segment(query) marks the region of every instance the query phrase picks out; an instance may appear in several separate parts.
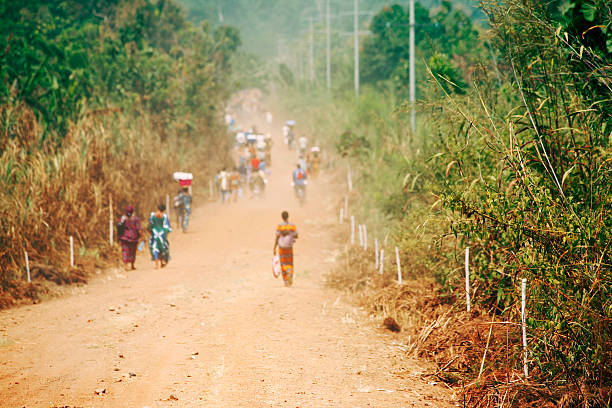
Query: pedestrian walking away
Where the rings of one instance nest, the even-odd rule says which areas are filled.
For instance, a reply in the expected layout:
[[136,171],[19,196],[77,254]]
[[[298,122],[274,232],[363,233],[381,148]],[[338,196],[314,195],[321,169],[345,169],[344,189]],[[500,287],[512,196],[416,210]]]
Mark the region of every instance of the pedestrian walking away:
[[155,269],[166,266],[170,258],[169,251],[169,247],[168,234],[172,231],[168,217],[165,212],[166,208],[164,204],[159,204],[157,211],[151,213],[147,228],[151,234],[149,241],[149,247],[152,259],[155,263]]
[[300,203],[304,203],[306,199],[306,185],[308,184],[307,179],[307,172],[305,171],[300,163],[298,163],[297,168],[293,171],[292,176],[292,183],[294,188],[294,192],[296,197],[300,202]]
[[233,171],[231,172],[230,177],[231,196],[232,196],[234,202],[236,202],[239,196],[240,182],[241,177],[239,172],[238,167],[235,167]]
[[186,186],[179,190],[178,195],[174,199],[174,204],[175,210],[177,214],[178,222],[181,225],[183,232],[187,232],[190,217],[191,213],[192,201],[192,196],[189,192],[189,187]]
[[219,181],[221,193],[221,199],[222,203],[229,203],[230,193],[230,176],[225,167],[223,169],[219,174]]
[[117,226],[118,235],[122,248],[122,259],[126,270],[132,269],[132,270],[136,269],[134,265],[139,240],[141,236],[141,226],[139,218],[134,213],[134,208],[131,206],[127,206],[125,214],[122,216],[120,221]]
[[298,156],[305,156],[307,151],[308,141],[306,137],[305,136],[301,136],[298,140]]
[[273,255],[276,256],[278,247],[278,255],[280,260],[283,279],[285,286],[288,287],[292,286],[294,273],[293,256],[293,246],[298,236],[298,234],[296,226],[288,221],[289,215],[287,211],[283,211],[281,215],[283,222],[277,226],[275,237],[275,242],[273,251]]

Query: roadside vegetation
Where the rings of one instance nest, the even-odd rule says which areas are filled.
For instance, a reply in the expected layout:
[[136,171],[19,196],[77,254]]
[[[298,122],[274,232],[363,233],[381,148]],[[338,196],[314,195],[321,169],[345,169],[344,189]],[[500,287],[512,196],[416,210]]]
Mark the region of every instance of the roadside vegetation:
[[[110,203],[116,222],[127,204],[133,205],[142,219],[169,193],[173,193],[172,172],[182,170],[191,171],[203,179],[227,159],[227,137],[222,120],[223,108],[230,93],[231,58],[240,44],[239,31],[222,25],[213,30],[206,23],[196,27],[186,20],[180,7],[173,1],[138,0],[68,1],[58,2],[34,1],[22,2],[0,1],[0,36],[3,50],[0,54],[0,211],[3,220],[0,227],[0,307],[7,307],[23,296],[35,299],[46,289],[46,278],[61,283],[84,281],[91,270],[109,260],[114,263],[118,255],[108,246]],[[68,254],[69,236],[75,237],[76,266],[71,268]],[[26,284],[24,250],[28,253],[33,276],[32,284]]]
[[[525,406],[604,407],[612,404],[612,306],[611,215],[612,67],[612,10],[608,2],[595,0],[552,1],[482,1],[482,9],[490,23],[482,28],[447,2],[430,10],[416,9],[424,28],[417,37],[421,76],[418,92],[418,127],[414,134],[410,128],[410,107],[407,101],[407,11],[400,6],[385,7],[372,19],[371,34],[362,47],[363,75],[368,85],[357,100],[351,100],[352,89],[308,92],[306,83],[287,89],[282,104],[294,116],[308,122],[300,126],[313,138],[322,137],[351,165],[357,190],[350,195],[352,214],[369,225],[370,236],[387,243],[388,254],[395,245],[399,246],[407,284],[396,285],[393,255],[381,277],[374,273],[374,255],[353,247],[329,280],[330,285],[357,293],[374,315],[395,320],[404,331],[408,352],[431,358],[439,367],[432,375],[463,390],[465,406]],[[528,378],[524,377],[521,332],[521,279],[527,279]],[[470,247],[472,312],[466,312],[463,260],[465,247]]]

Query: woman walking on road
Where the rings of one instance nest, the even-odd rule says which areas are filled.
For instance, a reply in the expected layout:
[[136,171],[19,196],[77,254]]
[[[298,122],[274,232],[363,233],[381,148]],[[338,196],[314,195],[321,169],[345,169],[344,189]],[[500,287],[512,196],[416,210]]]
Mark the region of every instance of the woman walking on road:
[[136,269],[134,265],[138,243],[141,235],[141,228],[140,221],[137,216],[134,215],[134,208],[131,206],[127,206],[125,215],[123,215],[118,225],[118,234],[122,249],[122,257],[126,270],[130,270],[129,265],[130,263],[132,270]]
[[147,229],[150,231],[151,235],[149,242],[149,247],[152,259],[155,263],[155,269],[159,269],[160,266],[165,267],[169,260],[169,243],[167,235],[172,231],[168,217],[165,213],[166,208],[164,204],[159,204],[157,211],[151,213]]
[[282,274],[285,286],[288,287],[292,286],[294,273],[293,262],[293,244],[298,237],[298,233],[295,225],[288,222],[289,215],[287,211],[283,211],[281,215],[283,222],[277,226],[275,237],[275,242],[273,252],[275,256],[278,248],[278,253],[281,265]]

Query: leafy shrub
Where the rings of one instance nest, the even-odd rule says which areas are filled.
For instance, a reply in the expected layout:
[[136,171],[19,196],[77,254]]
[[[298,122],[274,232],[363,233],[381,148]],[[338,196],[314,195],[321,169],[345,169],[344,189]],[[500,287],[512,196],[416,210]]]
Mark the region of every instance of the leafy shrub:
[[365,136],[357,135],[349,130],[345,130],[341,135],[336,145],[336,149],[339,154],[343,157],[357,157],[362,156],[368,152],[371,146],[369,142]]

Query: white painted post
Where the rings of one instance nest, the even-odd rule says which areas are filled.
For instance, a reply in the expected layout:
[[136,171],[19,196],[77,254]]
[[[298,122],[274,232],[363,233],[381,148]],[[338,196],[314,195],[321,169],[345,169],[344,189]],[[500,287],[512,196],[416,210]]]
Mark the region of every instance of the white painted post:
[[379,265],[379,274],[383,275],[384,257],[384,249],[382,249],[380,250]]
[[402,278],[401,265],[400,260],[398,247],[396,245],[395,250],[396,260],[398,276],[398,283],[401,284],[402,284]]
[[344,213],[344,208],[340,208],[339,217],[339,222],[342,223],[343,223]]
[[351,245],[354,245],[355,241],[355,220],[354,216],[351,216],[351,242],[350,240]]
[[355,95],[357,99],[359,96],[359,89],[360,81],[359,72],[360,74],[359,65],[359,13],[358,0],[354,0],[354,79]]
[[364,223],[363,225],[364,237],[364,250],[367,251],[368,247],[367,229],[367,227]]
[[24,250],[25,256],[26,267],[27,275],[27,282],[30,283],[31,281],[30,268],[29,263],[29,259],[27,251]]
[[213,198],[213,181],[211,180],[209,180],[209,194],[211,201]]
[[114,233],[113,229],[114,229],[112,216],[109,221],[109,242],[112,247],[113,243],[113,237]]
[[113,209],[112,195],[111,197],[110,195],[109,204],[109,243],[111,247],[113,246],[114,230]]
[[379,265],[379,249],[378,240],[379,239],[375,238],[375,269],[378,269]]
[[468,246],[465,250],[465,284],[466,296],[467,310],[469,313],[471,309],[470,298],[470,285],[469,264],[469,248]]
[[522,289],[521,310],[522,332],[523,352],[524,374],[525,378],[529,377],[528,376],[527,353],[527,348],[526,325],[526,280],[527,279],[523,278],[521,283]]
[[363,225],[361,224],[358,225],[359,235],[359,239],[360,247],[362,247],[362,249],[364,245],[363,242]]
[[168,193],[166,196],[166,209],[168,217],[169,220],[171,218],[170,213],[170,199]]
[[331,48],[330,31],[331,21],[330,23],[331,18],[330,13],[330,0],[327,0],[326,5],[326,81],[328,92],[331,88]]
[[74,243],[73,236],[70,236],[70,263],[71,267],[74,267]]

